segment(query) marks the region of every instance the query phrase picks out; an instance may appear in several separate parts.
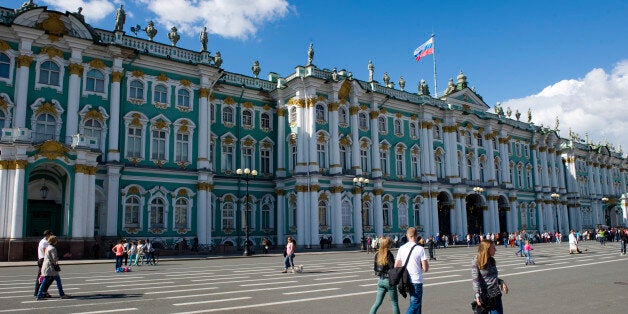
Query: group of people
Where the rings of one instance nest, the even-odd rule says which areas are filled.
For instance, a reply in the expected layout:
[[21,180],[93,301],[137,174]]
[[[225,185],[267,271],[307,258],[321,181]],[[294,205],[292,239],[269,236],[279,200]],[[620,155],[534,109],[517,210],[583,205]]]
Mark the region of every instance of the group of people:
[[[410,278],[409,291],[403,291],[410,295],[410,302],[406,313],[421,313],[423,290],[423,273],[429,271],[429,263],[425,248],[419,243],[425,243],[418,234],[416,229],[412,227],[407,229],[406,234],[408,242],[400,247],[395,257],[390,249],[392,241],[391,237],[383,237],[379,239],[379,247],[374,259],[374,273],[379,278],[377,293],[374,303],[369,313],[376,313],[381,305],[386,294],[390,297],[393,313],[399,314],[398,294],[402,292],[398,290],[398,285],[391,285],[389,272],[391,269],[405,266]],[[481,313],[490,311],[492,313],[503,313],[502,293],[508,293],[508,287],[505,282],[498,277],[498,272],[494,256],[496,249],[495,242],[487,239],[483,239],[479,242],[477,255],[473,260],[471,268],[473,287],[475,298],[473,305],[475,311]],[[432,237],[427,243],[436,243]]]
[[156,265],[155,250],[152,243],[148,239],[128,242],[126,239],[121,239],[112,249],[112,251],[115,255],[115,270],[117,270],[124,265],[127,266],[141,266],[143,263],[155,266]]
[[69,294],[64,293],[60,276],[59,255],[56,246],[58,241],[55,235],[49,230],[44,230],[44,236],[40,241],[37,248],[38,260],[38,272],[35,285],[35,296],[37,301],[41,300],[45,298],[49,298],[52,296],[48,293],[48,289],[53,282],[56,282],[60,298],[65,299],[72,298]]

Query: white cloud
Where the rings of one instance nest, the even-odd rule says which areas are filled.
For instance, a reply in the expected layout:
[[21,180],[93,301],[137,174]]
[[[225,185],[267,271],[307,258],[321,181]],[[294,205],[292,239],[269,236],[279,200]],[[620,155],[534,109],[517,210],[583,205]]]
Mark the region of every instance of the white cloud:
[[628,125],[625,121],[628,102],[628,60],[623,60],[615,65],[610,74],[601,69],[593,69],[582,78],[560,81],[543,89],[540,93],[522,98],[509,100],[503,103],[502,108],[511,107],[513,111],[517,109],[521,112],[527,112],[529,107],[532,111],[532,121],[537,125],[554,126],[555,116],[559,117],[560,123],[559,127],[561,137],[568,137],[568,132],[570,128],[584,139],[586,132],[593,143],[602,143],[606,140],[617,148],[620,144],[625,154],[628,149]]
[[79,7],[83,7],[82,13],[84,16],[87,23],[93,23],[98,22],[106,18],[110,18],[116,14],[112,15],[116,8],[111,0],[65,0],[61,1],[57,0],[43,0],[41,5],[47,5],[56,10],[62,11],[77,12]]
[[208,33],[228,38],[234,38],[245,39],[255,35],[262,24],[285,16],[289,11],[289,3],[285,0],[166,0],[137,0],[156,16],[157,22],[168,27],[176,26],[180,33],[191,36],[197,34],[202,27],[207,26]]

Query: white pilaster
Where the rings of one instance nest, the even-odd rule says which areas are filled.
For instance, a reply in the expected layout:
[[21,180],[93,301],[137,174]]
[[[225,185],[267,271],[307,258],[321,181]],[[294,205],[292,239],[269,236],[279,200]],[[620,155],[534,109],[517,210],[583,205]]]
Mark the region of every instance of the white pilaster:
[[[329,110],[329,119],[330,127],[329,125],[330,141],[329,149],[330,153],[330,174],[338,174],[342,172],[340,160],[340,154],[339,145],[335,145],[339,143],[338,126],[338,104],[336,99],[328,106]],[[336,236],[332,235],[333,240],[336,241]]]
[[[78,72],[82,70],[79,63],[74,63],[69,66],[71,67],[67,92],[68,96],[66,118],[65,124],[66,128],[65,139],[61,141],[67,144],[72,144],[72,135],[78,134],[78,117],[80,93],[80,83],[81,79]],[[75,62],[80,62],[80,60],[72,60]]]
[[352,139],[351,148],[352,168],[355,172],[356,175],[361,175],[363,170],[368,170],[366,169],[361,169],[360,157],[359,136],[358,117],[359,107],[356,105],[352,105],[350,108],[351,135],[351,141]]
[[87,219],[84,206],[87,195],[86,186],[87,181],[84,173],[76,171],[74,179],[74,196],[72,206],[72,231],[70,236],[74,238],[81,238],[86,236],[86,227]]
[[[209,95],[209,90],[206,86],[199,89],[199,110],[198,115],[199,119],[198,134],[198,144],[197,169],[209,169],[209,153],[208,151],[210,144],[209,138],[210,134],[210,128],[209,105],[208,101]],[[205,196],[202,198],[198,195],[198,199],[205,199]],[[199,243],[201,241],[201,236],[199,236]],[[204,241],[207,237],[202,238]],[[206,194],[207,190],[203,190]]]
[[283,104],[283,100],[279,99],[277,107],[277,137],[276,141],[277,145],[277,166],[276,173],[278,177],[286,177],[285,152],[286,141],[285,126],[285,117],[286,109]]
[[[383,180],[376,180],[374,184],[374,192],[373,211],[375,232],[379,236],[383,235],[384,230],[383,227],[383,210],[382,195],[384,191],[383,188]],[[392,224],[392,220],[390,223]]]
[[277,213],[276,211],[277,222],[276,229],[277,227],[277,244],[285,244],[285,229],[288,222],[287,221],[285,213],[286,211],[286,201],[285,190],[283,190],[283,185],[277,184]]
[[24,212],[23,206],[24,202],[24,195],[22,187],[24,186],[25,178],[25,163],[22,165],[18,164],[17,169],[10,171],[13,172],[13,187],[12,191],[13,193],[11,210],[11,223],[10,238],[13,239],[23,238]]
[[109,164],[108,166],[106,186],[107,194],[107,223],[106,236],[117,236],[118,220],[118,211],[120,203],[119,199],[120,191],[120,173],[121,167],[119,166]]
[[343,240],[342,211],[342,179],[338,177],[334,177],[331,181],[330,191],[331,193],[331,213],[332,217],[331,222],[332,234],[332,238],[333,244],[337,245],[341,245]]
[[[378,120],[379,112],[375,109],[369,113],[371,128],[371,137],[372,145],[371,149],[372,171],[372,177],[382,177],[382,172],[381,161],[379,157],[380,152],[379,137],[379,125]],[[382,234],[381,232],[377,234]]]
[[353,193],[353,216],[354,220],[353,224],[354,228],[354,243],[359,244],[361,243],[361,238],[363,230],[362,206],[362,196],[361,189],[357,188],[354,188]]
[[26,118],[27,104],[28,88],[30,65],[32,58],[30,55],[20,55],[17,59],[17,68],[16,72],[14,96],[15,102],[13,120],[12,127],[17,128],[24,128],[26,125]]
[[117,162],[120,161],[119,141],[120,141],[119,135],[120,123],[120,91],[121,87],[120,85],[122,77],[123,77],[121,65],[122,61],[120,58],[114,58],[114,66],[112,75],[110,96],[110,115],[108,133],[108,140],[109,146],[107,154],[107,161]]
[[[197,193],[196,195],[197,199],[197,206],[196,227],[197,231],[196,234],[198,238],[200,244],[208,244],[208,230],[212,229],[210,225],[208,229],[207,222],[208,210],[207,212],[208,204],[207,202],[208,198],[208,184],[202,180],[205,178],[199,178]],[[208,215],[211,216],[211,214]]]

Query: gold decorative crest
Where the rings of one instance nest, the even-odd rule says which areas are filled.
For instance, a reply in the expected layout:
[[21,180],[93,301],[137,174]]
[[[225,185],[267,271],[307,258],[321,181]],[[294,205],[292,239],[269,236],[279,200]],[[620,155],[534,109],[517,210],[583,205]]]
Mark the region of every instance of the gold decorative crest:
[[55,13],[49,12],[48,14],[48,18],[44,20],[44,21],[37,25],[37,27],[44,30],[49,36],[52,41],[56,41],[57,37],[63,36],[67,31],[64,24],[60,19],[60,15]]
[[162,120],[159,120],[155,122],[154,127],[158,129],[163,129],[167,127],[167,123],[166,122]]
[[85,120],[94,119],[104,123],[104,118],[100,111],[96,110],[97,109],[93,109],[91,110],[90,110],[86,113],[84,118]]
[[0,41],[0,52],[3,52],[11,49],[11,48],[5,41],[1,40]]
[[166,74],[162,73],[158,75],[156,79],[157,79],[157,81],[165,82],[168,81],[168,76],[167,78]]
[[189,87],[190,87],[191,83],[188,79],[182,79],[181,81],[180,79],[180,83],[182,86]]
[[35,147],[38,151],[34,157],[36,159],[42,156],[50,160],[54,160],[57,158],[64,158],[66,162],[70,162],[65,154],[70,150],[62,144],[54,140],[49,140]]
[[144,74],[144,72],[140,70],[135,70],[132,72],[132,76],[134,77],[143,78]]
[[228,105],[232,105],[235,104],[235,100],[231,97],[228,97],[224,99],[223,102],[224,103]]
[[58,116],[58,112],[57,110],[51,103],[47,102],[43,104],[37,109],[36,114],[37,115],[44,113],[47,113],[53,115],[56,119]]
[[111,73],[112,81],[113,82],[121,82],[122,76],[123,78],[123,73],[118,71]]
[[63,54],[62,51],[56,48],[51,46],[43,47],[40,53],[42,54],[46,54],[51,59],[55,57],[63,58]]
[[82,65],[75,63],[73,63],[68,66],[69,71],[71,75],[75,75],[82,76],[83,72],[83,66],[80,66]]
[[254,107],[252,102],[246,102],[242,104],[244,106],[242,107],[248,108],[252,108]]
[[31,62],[32,62],[33,58],[32,56],[25,55],[21,55],[16,58],[16,62],[18,65],[18,67],[29,67]]

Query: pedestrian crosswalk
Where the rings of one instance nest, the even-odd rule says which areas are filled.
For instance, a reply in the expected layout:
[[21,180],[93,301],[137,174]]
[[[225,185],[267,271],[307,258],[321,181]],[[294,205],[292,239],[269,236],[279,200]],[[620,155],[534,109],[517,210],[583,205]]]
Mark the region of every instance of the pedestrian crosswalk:
[[[304,272],[300,274],[281,274],[281,256],[260,256],[249,258],[162,261],[160,265],[153,267],[134,267],[134,271],[129,273],[114,273],[110,264],[68,265],[63,267],[62,278],[64,290],[74,297],[68,300],[54,298],[43,301],[35,301],[33,297],[34,280],[32,274],[33,267],[0,269],[0,313],[39,311],[50,313],[109,313],[122,309],[148,311],[155,313],[197,313],[231,311],[256,311],[261,308],[266,312],[281,312],[287,304],[303,303],[313,307],[311,313],[327,312],[325,306],[337,306],[337,301],[357,304],[356,312],[367,312],[370,305],[358,300],[370,300],[375,294],[377,281],[373,274],[373,255],[356,252],[308,253],[304,252],[298,256],[304,265]],[[543,272],[616,263],[626,263],[627,257],[618,255],[618,250],[612,246],[596,247],[591,243],[591,249],[584,254],[569,255],[567,245],[536,245],[534,252],[535,265],[525,265],[525,259],[514,254],[516,249],[500,247],[495,255],[501,277],[512,277],[521,275],[542,276]],[[436,255],[437,261],[430,261],[430,271],[424,275],[425,287],[448,285],[470,284],[470,268],[472,258],[478,250],[474,247],[457,247],[437,250]],[[51,294],[57,295],[54,284],[50,289]]]

